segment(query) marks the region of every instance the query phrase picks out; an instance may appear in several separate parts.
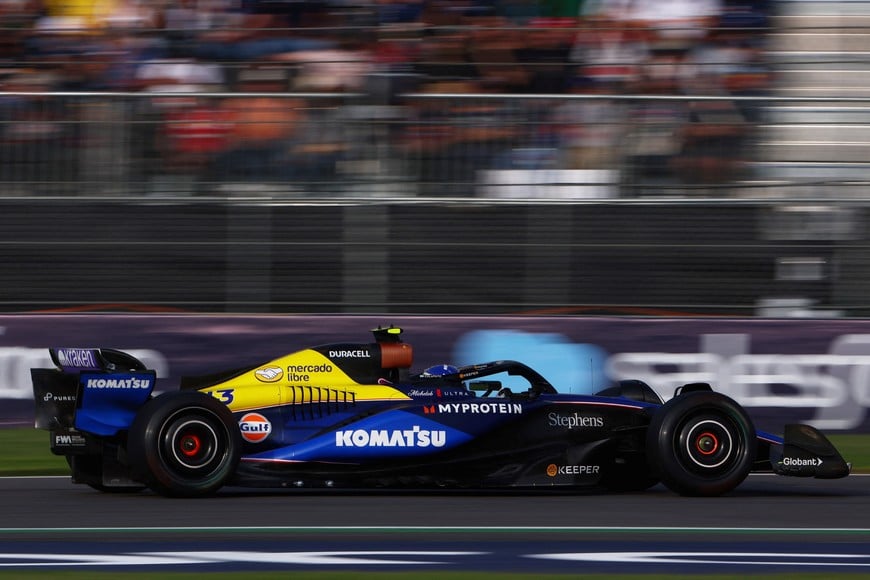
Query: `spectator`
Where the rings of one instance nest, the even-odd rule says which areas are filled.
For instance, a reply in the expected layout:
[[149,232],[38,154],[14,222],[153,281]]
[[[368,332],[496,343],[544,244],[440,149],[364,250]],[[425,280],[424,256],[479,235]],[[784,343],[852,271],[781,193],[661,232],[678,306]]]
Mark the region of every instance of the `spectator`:
[[423,99],[414,103],[414,113],[402,138],[402,150],[412,164],[412,176],[418,180],[421,194],[439,196],[471,196],[477,179],[477,171],[489,168],[499,159],[505,158],[517,136],[518,128],[513,119],[505,118],[504,104],[497,99],[491,101],[478,97],[467,99],[462,98],[450,99],[449,94],[480,94],[482,90],[480,82],[471,80],[433,82],[421,88],[423,93],[440,93],[445,95],[444,99]]
[[639,79],[627,86],[627,92],[652,97],[660,94],[663,99],[645,99],[629,103],[626,119],[628,129],[623,152],[626,161],[625,170],[627,182],[643,191],[654,191],[656,186],[675,185],[674,161],[681,148],[681,133],[689,117],[686,102],[676,98],[678,85],[677,69],[672,66],[671,57],[666,57],[660,63],[653,58],[640,73]]
[[740,104],[727,98],[734,94],[756,94],[765,88],[767,75],[756,59],[757,54],[752,37],[742,30],[719,27],[710,31],[706,42],[697,44],[687,55],[682,76],[682,84],[685,94],[721,97],[715,100],[694,101],[690,103],[690,120],[682,132],[683,139],[682,154],[675,164],[684,181],[695,184],[718,184],[730,182],[739,177],[742,163],[745,158],[750,122],[755,118],[754,107]]
[[516,51],[519,60],[527,65],[529,79],[523,91],[535,94],[561,94],[569,91],[572,76],[570,66],[572,47],[576,33],[577,18],[538,18],[530,20],[522,42]]
[[688,43],[695,39],[702,38],[711,25],[715,24],[722,11],[722,0],[596,0],[583,8],[590,13],[604,16],[627,23],[641,23],[659,38],[678,39]]
[[[196,21],[201,27],[190,40],[190,54],[199,59],[221,62],[232,61],[252,61],[284,53],[305,50],[323,50],[331,47],[332,43],[312,37],[295,28],[308,13],[319,11],[314,3],[275,3],[253,0],[242,4],[242,11],[233,10],[230,4],[221,5],[215,2],[213,10],[202,13],[197,5]],[[189,20],[190,14],[183,14]]]
[[598,81],[581,77],[574,80],[571,93],[588,96],[592,98],[564,101],[554,110],[554,124],[560,128],[560,150],[563,156],[562,166],[568,169],[614,169],[618,166],[626,128],[625,108],[618,102],[597,98],[603,96],[619,92],[615,84]]
[[220,180],[261,182],[282,179],[292,179],[292,167],[286,163],[287,152],[302,116],[302,102],[297,99],[261,94],[286,92],[288,81],[280,69],[250,67],[240,72],[239,81],[236,86],[242,96],[225,99],[221,106],[223,117],[229,124],[230,129],[227,135],[227,148],[214,161],[211,174]]
[[25,41],[32,28],[39,17],[41,7],[38,0],[7,0],[0,3],[0,27],[4,31],[0,38],[0,61],[9,64],[14,64],[28,58]]
[[134,125],[133,146],[138,148],[137,156],[151,161],[154,165],[144,168],[145,174],[140,178],[146,180],[149,175],[173,181],[184,180],[192,182],[213,163],[214,158],[222,152],[227,144],[229,128],[226,114],[213,99],[191,94],[224,91],[228,85],[225,72],[219,64],[187,58],[159,58],[139,63],[129,87],[151,93],[154,98],[133,100],[139,117],[149,122]]
[[622,87],[637,83],[643,66],[651,58],[646,31],[635,23],[629,23],[601,16],[586,18],[577,34],[571,52],[571,60],[578,64],[581,76],[602,86],[608,85]]
[[445,32],[437,31],[423,36],[420,41],[418,54],[419,58],[414,67],[414,72],[421,77],[432,81],[473,78],[478,75],[478,71],[468,51],[469,38],[467,32],[461,29],[451,30]]
[[377,23],[381,25],[406,25],[420,21],[425,4],[424,0],[377,0],[374,7],[376,14]]
[[77,176],[78,127],[68,120],[75,118],[75,112],[67,102],[38,94],[34,96],[4,95],[2,92],[47,93],[55,89],[58,82],[58,76],[51,72],[23,69],[6,78],[0,95],[0,157],[4,161],[0,165],[0,179],[12,183],[37,182],[42,193],[52,183],[73,179]]
[[202,99],[196,99],[166,111],[164,115],[164,130],[161,149],[164,158],[163,169],[169,171],[197,175],[206,170],[216,157],[225,152],[229,146],[233,118],[225,109]]
[[[170,170],[233,179],[294,179],[330,176],[351,147],[342,119],[385,118],[411,111],[405,130],[368,131],[365,135],[402,135],[398,143],[413,156],[423,179],[430,183],[453,181],[473,183],[476,169],[513,164],[518,149],[550,167],[557,157],[566,169],[613,165],[622,128],[632,124],[626,152],[637,179],[671,180],[676,172],[685,182],[736,179],[741,164],[733,153],[744,146],[758,110],[726,97],[763,93],[769,81],[755,29],[766,26],[771,0],[378,0],[374,2],[270,0],[229,1],[161,0],[43,0],[8,0],[0,5],[0,24],[26,28],[26,35],[8,33],[0,43],[0,58],[17,59],[13,66],[29,65],[34,75],[52,72],[51,87],[70,91],[147,90],[160,96],[99,107],[67,111],[74,118],[104,127],[79,142],[87,148],[113,150],[106,139],[117,139],[154,165],[142,165],[145,173]],[[369,93],[364,105],[348,111],[342,101],[295,101],[279,96],[246,95],[220,103],[206,97],[177,96],[179,92],[237,89],[250,93],[250,82],[234,86],[234,76],[268,69],[282,74],[282,82],[267,90]],[[580,90],[595,98],[564,102],[526,101],[519,116],[500,99],[416,102],[413,107],[382,110],[401,102],[397,95],[420,90],[490,93],[559,94]],[[716,104],[665,99],[624,105],[597,98],[603,91],[644,93],[673,97],[704,92],[725,97]],[[137,115],[126,134],[111,130],[111,119],[124,120]],[[366,24],[368,35],[347,34],[348,27]],[[705,37],[706,28],[718,22],[723,32]],[[571,83],[576,74],[588,81],[578,87]],[[446,192],[440,185],[428,190],[452,195],[465,190]],[[86,151],[79,158],[92,162]]]
[[[486,14],[478,15],[473,13],[463,19],[463,25],[468,27],[466,50],[467,59],[474,65],[469,71],[472,78],[478,79],[482,87],[491,92],[500,92],[513,93],[518,92],[528,85],[530,76],[529,71],[520,64],[518,50],[523,46],[523,42],[515,32],[505,17]],[[459,70],[456,74],[462,74]]]
[[296,68],[292,89],[302,92],[352,92],[364,90],[367,78],[374,69],[374,55],[368,51],[366,47],[352,40],[347,40],[342,45],[324,49],[302,50],[272,56],[269,61],[292,64]]

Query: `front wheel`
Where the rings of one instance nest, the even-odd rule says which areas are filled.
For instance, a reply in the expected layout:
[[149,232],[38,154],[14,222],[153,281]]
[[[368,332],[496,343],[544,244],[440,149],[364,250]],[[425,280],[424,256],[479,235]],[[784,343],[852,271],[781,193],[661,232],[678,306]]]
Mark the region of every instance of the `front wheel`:
[[748,475],[754,462],[756,447],[756,435],[751,420],[743,408],[730,398],[718,393],[706,391],[689,393],[675,397],[657,410],[648,428],[647,437],[647,454],[650,465],[669,489],[683,495],[706,496],[720,495],[737,487]]
[[156,397],[143,406],[131,425],[128,441],[128,455],[131,466],[136,474],[154,490],[164,495],[188,497],[209,495],[217,491],[234,473],[239,461],[241,452],[241,436],[232,414],[226,406],[208,395],[194,391],[180,391]]

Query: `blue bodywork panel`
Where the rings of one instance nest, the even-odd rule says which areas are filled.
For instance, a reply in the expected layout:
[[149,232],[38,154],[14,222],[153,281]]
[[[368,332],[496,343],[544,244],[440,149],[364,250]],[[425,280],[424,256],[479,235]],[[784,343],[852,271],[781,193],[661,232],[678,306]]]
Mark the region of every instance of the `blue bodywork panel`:
[[75,427],[80,430],[103,436],[111,436],[129,428],[137,412],[150,396],[156,383],[156,374],[152,371],[144,372],[110,373],[81,373],[80,378],[81,397],[80,405],[75,414]]

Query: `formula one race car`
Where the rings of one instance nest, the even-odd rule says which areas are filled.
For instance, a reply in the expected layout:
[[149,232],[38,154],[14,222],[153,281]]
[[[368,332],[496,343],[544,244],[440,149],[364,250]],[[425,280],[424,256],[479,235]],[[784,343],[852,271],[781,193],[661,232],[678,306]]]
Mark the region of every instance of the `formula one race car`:
[[[342,343],[311,347],[253,367],[182,379],[180,390],[153,395],[157,374],[128,353],[106,348],[50,348],[56,369],[32,369],[37,427],[51,431],[51,452],[67,457],[74,481],[104,491],[133,491],[147,487],[166,496],[210,495],[223,486],[367,488],[592,488],[626,491],[647,489],[659,482],[683,495],[719,495],[737,487],[751,471],[772,471],[781,475],[837,479],[848,475],[850,467],[822,434],[807,425],[787,425],[783,438],[755,430],[747,413],[734,401],[701,382],[682,386],[666,404],[645,382],[623,380],[594,395],[561,394],[540,374],[520,362],[504,360],[460,367],[443,365],[412,375],[412,346],[401,341],[399,328],[376,328],[373,343]],[[523,381],[523,389],[502,386],[509,376]]]

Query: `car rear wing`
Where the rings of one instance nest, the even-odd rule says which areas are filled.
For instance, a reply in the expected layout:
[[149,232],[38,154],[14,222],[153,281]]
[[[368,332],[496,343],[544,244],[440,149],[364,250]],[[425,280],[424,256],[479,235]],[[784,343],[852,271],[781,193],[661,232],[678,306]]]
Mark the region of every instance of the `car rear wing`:
[[156,372],[147,369],[143,363],[128,353],[112,349],[86,348],[50,348],[50,355],[56,369],[31,369],[35,406],[35,427],[55,432],[82,431],[98,435],[111,436],[128,427],[137,410],[150,396],[156,383]]
[[143,371],[148,369],[140,360],[130,354],[116,349],[100,348],[49,348],[51,360],[60,371],[72,373],[84,371]]

